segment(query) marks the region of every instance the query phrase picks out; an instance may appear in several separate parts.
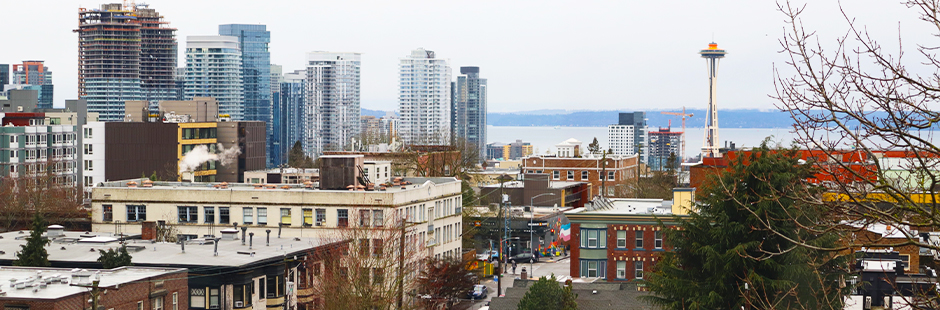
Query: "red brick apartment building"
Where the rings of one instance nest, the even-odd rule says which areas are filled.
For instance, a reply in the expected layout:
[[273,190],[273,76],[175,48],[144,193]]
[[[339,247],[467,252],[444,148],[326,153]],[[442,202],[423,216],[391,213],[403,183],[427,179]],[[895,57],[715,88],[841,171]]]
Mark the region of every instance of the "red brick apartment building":
[[136,267],[122,267],[111,269],[84,269],[76,271],[69,268],[17,267],[3,267],[0,271],[0,277],[11,281],[12,286],[4,285],[0,290],[0,306],[4,309],[27,310],[69,310],[90,308],[92,281],[98,279],[100,292],[98,301],[100,309],[128,310],[147,309],[189,309],[188,298],[188,274],[185,268]]
[[606,185],[606,196],[614,196],[625,191],[627,185],[637,180],[638,170],[638,155],[629,156],[613,154],[608,154],[605,159],[602,155],[592,154],[581,155],[580,141],[573,139],[569,139],[557,145],[557,155],[534,155],[521,158],[521,173],[547,173],[552,181],[563,181],[586,182],[590,184],[588,197],[600,195]]

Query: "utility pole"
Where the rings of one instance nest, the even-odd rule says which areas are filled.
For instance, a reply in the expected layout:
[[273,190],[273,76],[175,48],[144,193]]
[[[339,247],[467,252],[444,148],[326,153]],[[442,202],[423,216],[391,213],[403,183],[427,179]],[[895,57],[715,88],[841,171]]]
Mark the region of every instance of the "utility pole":
[[607,175],[606,171],[607,163],[607,151],[604,151],[602,157],[602,171],[600,177],[602,181],[602,186],[600,195],[601,197],[605,197],[606,193],[606,185]]
[[398,291],[397,310],[403,310],[403,284],[404,280],[403,275],[403,266],[405,246],[405,234],[406,230],[405,225],[405,220],[404,218],[400,220],[400,236],[399,241],[400,245],[398,262],[399,260],[398,269]]
[[[502,219],[502,211],[503,213],[505,199],[504,198],[504,183],[512,178],[507,175],[503,174],[496,179],[500,182],[500,187],[499,208],[497,212],[497,222],[502,226],[499,230],[505,230],[505,225]],[[500,270],[497,270],[496,274],[497,282],[497,297],[501,296],[501,290],[502,284],[501,277],[503,265],[502,260],[504,256],[503,249],[503,240],[499,240],[499,257],[498,262],[500,262]],[[499,232],[496,233],[497,239],[500,239]]]

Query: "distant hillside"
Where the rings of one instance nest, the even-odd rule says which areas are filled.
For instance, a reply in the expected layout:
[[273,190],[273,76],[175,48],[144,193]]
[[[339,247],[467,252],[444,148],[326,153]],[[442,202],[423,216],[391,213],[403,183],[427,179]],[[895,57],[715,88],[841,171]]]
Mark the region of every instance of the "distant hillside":
[[[531,113],[523,110],[523,112],[501,113],[488,113],[488,125],[499,126],[559,126],[582,127],[604,127],[618,122],[618,113],[631,111],[581,111],[559,114]],[[726,128],[778,128],[789,127],[793,124],[788,113],[776,111],[766,112],[755,110],[720,110],[719,115],[719,126]],[[647,111],[647,117],[649,127],[667,127],[669,120],[673,120],[673,128],[681,127],[681,117],[661,114],[660,111]],[[687,110],[686,113],[695,114],[686,120],[686,127],[704,127],[706,110]]]
[[[386,113],[392,111],[373,110],[362,108],[361,109],[361,115],[364,116],[368,116],[383,117],[387,114]],[[392,112],[392,113],[396,113],[394,112]]]

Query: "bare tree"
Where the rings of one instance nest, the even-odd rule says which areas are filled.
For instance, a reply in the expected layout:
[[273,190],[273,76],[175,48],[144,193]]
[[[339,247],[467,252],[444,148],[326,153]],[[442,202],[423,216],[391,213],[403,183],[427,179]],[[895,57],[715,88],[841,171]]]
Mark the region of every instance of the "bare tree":
[[312,288],[313,299],[308,308],[313,309],[417,309],[416,295],[418,271],[427,256],[425,246],[426,240],[421,240],[421,233],[407,219],[370,209],[350,209],[349,220],[345,228],[334,229],[323,237],[329,242],[337,246],[322,248],[308,254],[304,264],[306,269],[302,280],[306,287]]
[[6,231],[27,228],[30,222],[33,214],[40,214],[48,223],[68,225],[77,220],[87,219],[87,213],[81,209],[80,199],[82,192],[74,182],[61,173],[65,172],[64,162],[48,161],[44,164],[23,165],[17,175],[0,177],[0,229]]

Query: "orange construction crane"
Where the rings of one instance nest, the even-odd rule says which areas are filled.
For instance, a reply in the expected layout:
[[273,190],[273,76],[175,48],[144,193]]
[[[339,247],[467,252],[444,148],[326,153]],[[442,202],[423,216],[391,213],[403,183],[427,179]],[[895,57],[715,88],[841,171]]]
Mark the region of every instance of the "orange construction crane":
[[675,112],[661,112],[661,114],[669,115],[682,116],[682,142],[681,140],[682,146],[682,161],[684,162],[686,155],[686,118],[694,116],[692,113],[687,113],[684,106],[681,113]]

